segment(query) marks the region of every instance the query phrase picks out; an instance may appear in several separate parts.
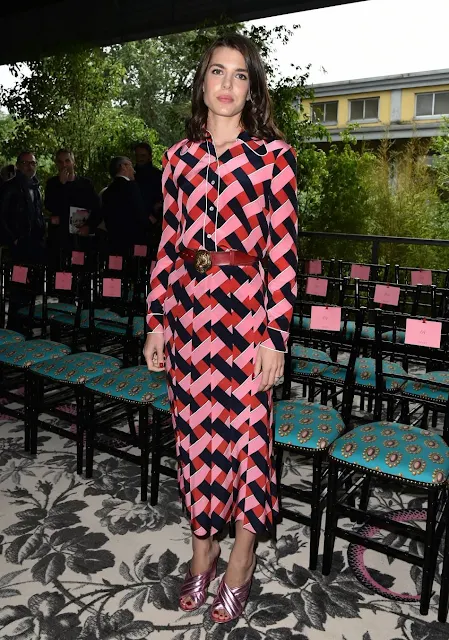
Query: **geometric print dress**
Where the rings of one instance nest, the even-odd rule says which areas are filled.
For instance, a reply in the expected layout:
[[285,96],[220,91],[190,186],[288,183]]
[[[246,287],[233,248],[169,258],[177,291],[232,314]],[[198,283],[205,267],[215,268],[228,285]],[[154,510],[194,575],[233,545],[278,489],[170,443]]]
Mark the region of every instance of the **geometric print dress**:
[[[164,218],[162,235],[155,266],[151,274],[147,321],[150,332],[164,332],[167,381],[176,446],[179,489],[196,536],[210,536],[218,532],[233,518],[253,533],[272,532],[278,510],[278,503],[273,453],[273,391],[259,392],[260,376],[254,377],[255,362],[259,346],[285,353],[297,290],[297,222],[296,159],[294,150],[284,141],[255,139],[243,130],[232,146],[217,159],[211,134],[199,143],[184,139],[166,151],[163,161]],[[261,261],[251,266],[213,266],[203,275],[178,255],[184,248],[196,251],[201,248],[211,251],[243,251]]]

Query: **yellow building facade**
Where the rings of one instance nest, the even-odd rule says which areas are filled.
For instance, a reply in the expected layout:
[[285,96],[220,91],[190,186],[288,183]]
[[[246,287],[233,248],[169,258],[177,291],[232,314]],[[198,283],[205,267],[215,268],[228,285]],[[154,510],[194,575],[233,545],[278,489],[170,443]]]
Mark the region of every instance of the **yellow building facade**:
[[320,122],[328,128],[332,141],[341,140],[340,133],[350,125],[355,126],[353,134],[358,140],[405,139],[413,137],[433,137],[438,135],[444,117],[449,117],[449,69],[415,73],[313,85],[314,100],[304,100],[303,105],[306,113],[312,120]]

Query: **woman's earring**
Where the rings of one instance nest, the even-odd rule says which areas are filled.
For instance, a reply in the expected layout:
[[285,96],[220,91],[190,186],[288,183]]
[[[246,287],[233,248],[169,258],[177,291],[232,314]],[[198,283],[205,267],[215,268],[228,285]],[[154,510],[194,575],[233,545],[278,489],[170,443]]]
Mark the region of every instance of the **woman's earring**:
[[246,101],[249,102],[247,101],[251,102],[252,98],[251,99],[251,95],[252,94],[248,93]]

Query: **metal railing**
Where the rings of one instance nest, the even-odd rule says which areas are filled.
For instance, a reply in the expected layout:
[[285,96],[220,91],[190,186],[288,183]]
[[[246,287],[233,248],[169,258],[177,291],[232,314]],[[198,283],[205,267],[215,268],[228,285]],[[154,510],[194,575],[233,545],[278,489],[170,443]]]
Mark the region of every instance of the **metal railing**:
[[395,244],[416,245],[443,246],[449,248],[449,240],[405,237],[352,234],[325,232],[315,232],[299,231],[299,238],[323,239],[352,241],[355,242],[366,242],[371,244],[371,264],[379,264],[379,252],[381,244]]

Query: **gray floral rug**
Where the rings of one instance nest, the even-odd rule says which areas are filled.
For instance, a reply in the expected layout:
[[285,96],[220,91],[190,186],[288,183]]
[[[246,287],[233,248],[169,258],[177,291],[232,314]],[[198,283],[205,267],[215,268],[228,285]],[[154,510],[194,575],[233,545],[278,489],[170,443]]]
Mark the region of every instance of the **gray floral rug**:
[[[156,640],[427,640],[448,640],[449,626],[435,621],[440,579],[437,574],[431,610],[426,618],[420,616],[415,594],[420,571],[406,564],[352,548],[350,568],[346,544],[338,543],[331,576],[308,570],[308,529],[285,519],[278,528],[277,543],[261,542],[258,547],[258,564],[248,605],[240,621],[223,625],[212,624],[206,604],[199,612],[185,613],[178,609],[177,596],[190,555],[190,530],[180,507],[175,480],[164,478],[157,508],[139,502],[139,467],[103,454],[96,455],[95,477],[90,481],[76,475],[74,443],[41,430],[38,455],[34,460],[23,453],[22,423],[0,414],[0,519],[1,539],[0,574],[0,639],[11,640],[134,640],[149,638]],[[423,501],[420,496],[406,496],[385,485],[377,491],[372,501],[379,508],[413,511],[418,522]],[[284,482],[303,486],[309,483],[309,469],[296,458],[286,457]],[[229,538],[223,539],[219,573],[223,572],[230,549]],[[211,595],[218,587],[218,579],[211,585]],[[392,544],[403,545],[403,540],[391,539]]]

